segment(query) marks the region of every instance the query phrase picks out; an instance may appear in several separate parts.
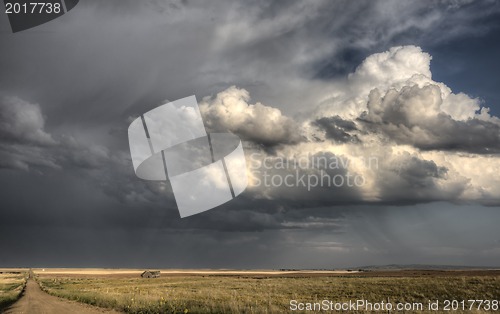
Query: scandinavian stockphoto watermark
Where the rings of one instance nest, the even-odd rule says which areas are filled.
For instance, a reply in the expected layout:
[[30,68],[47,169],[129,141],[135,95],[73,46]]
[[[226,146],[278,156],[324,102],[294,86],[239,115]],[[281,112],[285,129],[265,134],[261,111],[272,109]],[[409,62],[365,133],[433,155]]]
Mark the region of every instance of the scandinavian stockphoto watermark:
[[[246,156],[240,138],[230,133],[206,133],[203,121],[195,96],[191,96],[175,101],[166,103],[143,114],[131,123],[128,130],[129,143],[134,171],[139,178],[147,180],[164,181],[169,180],[181,217],[187,217],[208,210],[232,200],[244,191],[250,183],[252,187],[277,188],[298,188],[310,191],[314,188],[361,187],[366,184],[363,168],[378,169],[378,161],[376,157],[367,158],[357,157],[354,164],[351,159],[329,153],[306,153],[291,157],[280,155],[269,156],[268,154],[254,152]],[[250,160],[247,166],[247,156]]]
[[[277,188],[281,187],[292,188],[305,188],[308,192],[315,188],[322,188],[361,187],[366,184],[366,179],[363,173],[366,170],[376,170],[379,166],[379,162],[378,157],[374,156],[365,157],[361,156],[356,157],[356,166],[349,158],[328,153],[304,153],[297,156],[288,157],[283,155],[270,156],[260,153],[252,153],[250,156],[249,168],[252,175],[252,186],[259,186],[267,188]],[[351,168],[357,168],[359,172],[351,172]]]
[[130,151],[135,172],[138,177],[147,180],[170,181],[174,195],[181,217],[187,217],[213,208],[229,201],[243,192],[247,186],[246,162],[241,140],[235,135],[228,133],[216,133],[208,134],[205,129],[201,114],[195,96],[185,98],[164,104],[145,113],[133,121],[130,125],[128,131]]

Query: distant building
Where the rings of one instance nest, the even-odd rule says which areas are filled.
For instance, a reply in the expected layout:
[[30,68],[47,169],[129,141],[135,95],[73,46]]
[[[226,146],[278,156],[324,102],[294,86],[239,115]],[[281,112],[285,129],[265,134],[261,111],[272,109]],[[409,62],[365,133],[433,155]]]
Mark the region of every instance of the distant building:
[[160,271],[155,271],[145,270],[141,275],[142,278],[159,278],[160,276]]

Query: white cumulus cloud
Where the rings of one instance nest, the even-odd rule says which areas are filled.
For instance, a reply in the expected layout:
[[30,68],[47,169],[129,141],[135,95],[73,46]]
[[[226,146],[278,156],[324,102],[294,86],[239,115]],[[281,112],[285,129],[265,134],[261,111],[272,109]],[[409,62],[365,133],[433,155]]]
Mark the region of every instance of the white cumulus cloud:
[[296,124],[292,119],[283,115],[279,109],[264,105],[258,102],[254,104],[250,104],[250,96],[248,91],[233,86],[217,94],[214,98],[206,97],[200,104],[200,110],[203,116],[205,122],[210,131],[214,132],[229,131],[239,135],[244,139],[271,145],[281,143],[291,143],[299,141],[301,137]]

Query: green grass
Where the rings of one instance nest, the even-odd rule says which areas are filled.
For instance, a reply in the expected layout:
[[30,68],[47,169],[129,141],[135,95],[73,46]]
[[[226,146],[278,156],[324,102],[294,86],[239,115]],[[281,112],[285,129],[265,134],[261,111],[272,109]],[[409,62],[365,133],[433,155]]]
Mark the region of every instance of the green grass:
[[23,290],[26,283],[26,273],[14,274],[16,273],[2,273],[0,276],[0,310],[8,306],[16,301],[20,296]]
[[180,277],[165,277],[153,279],[129,278],[83,278],[69,277],[61,278],[39,277],[38,280],[46,291],[53,295],[94,305],[111,308],[129,313],[280,313],[289,311],[290,300],[294,299],[304,302],[319,302],[324,299],[331,300],[336,302],[360,299],[364,299],[374,302],[386,301],[397,302],[426,302],[430,299],[436,300],[500,299],[500,277],[492,276],[472,276],[460,277],[456,276],[418,277],[375,277],[357,276],[341,277],[267,278],[263,279],[228,276],[184,276]]

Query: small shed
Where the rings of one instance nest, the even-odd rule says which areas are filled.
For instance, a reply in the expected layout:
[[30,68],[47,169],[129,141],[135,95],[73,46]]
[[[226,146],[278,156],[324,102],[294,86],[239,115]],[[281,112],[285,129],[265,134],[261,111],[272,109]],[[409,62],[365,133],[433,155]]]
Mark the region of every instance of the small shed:
[[155,271],[145,270],[141,275],[142,278],[159,278],[160,276],[160,271]]

